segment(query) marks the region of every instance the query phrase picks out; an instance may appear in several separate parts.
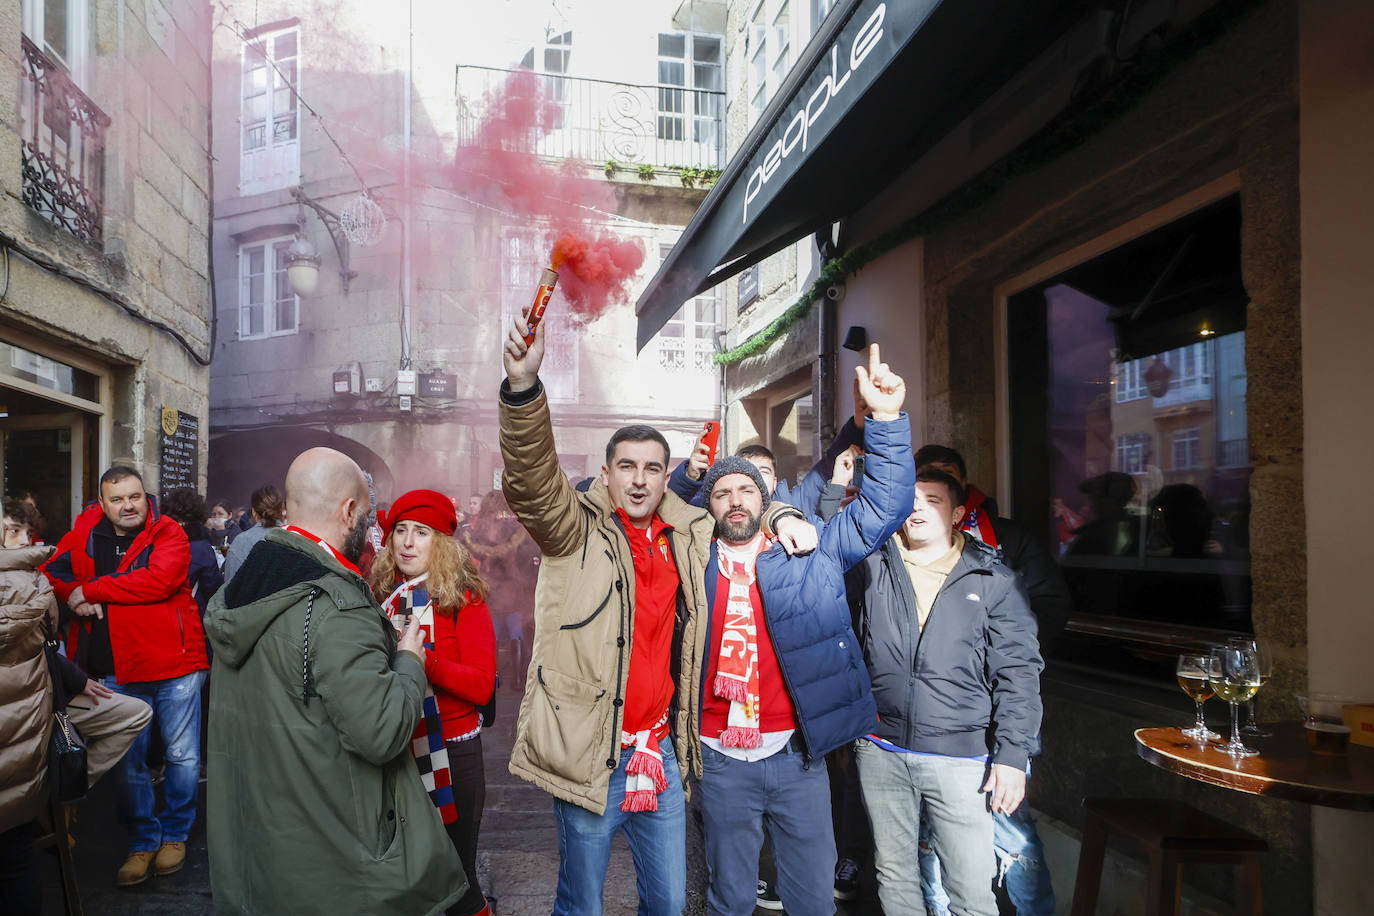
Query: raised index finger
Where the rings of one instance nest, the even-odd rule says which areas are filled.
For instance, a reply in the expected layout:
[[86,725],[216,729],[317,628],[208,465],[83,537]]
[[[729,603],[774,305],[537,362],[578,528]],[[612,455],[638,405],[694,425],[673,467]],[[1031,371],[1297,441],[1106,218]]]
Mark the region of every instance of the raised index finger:
[[878,376],[881,361],[879,344],[875,342],[870,345],[870,353],[869,374],[870,380]]

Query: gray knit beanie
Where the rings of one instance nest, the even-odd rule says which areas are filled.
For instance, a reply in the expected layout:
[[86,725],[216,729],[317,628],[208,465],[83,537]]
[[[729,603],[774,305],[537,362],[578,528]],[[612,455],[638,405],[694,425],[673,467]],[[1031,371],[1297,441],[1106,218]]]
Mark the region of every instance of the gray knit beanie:
[[744,474],[750,477],[757,485],[762,496],[762,504],[761,511],[767,510],[771,502],[771,494],[761,474],[755,465],[747,459],[736,456],[727,456],[718,460],[709,468],[704,476],[702,485],[705,503],[709,509],[711,491],[722,476],[733,474]]

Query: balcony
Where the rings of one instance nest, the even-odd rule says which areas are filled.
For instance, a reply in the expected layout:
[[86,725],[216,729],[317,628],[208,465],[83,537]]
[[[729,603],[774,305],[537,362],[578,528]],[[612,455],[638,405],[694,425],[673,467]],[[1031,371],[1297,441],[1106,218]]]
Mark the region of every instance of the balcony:
[[67,71],[24,36],[25,79],[22,84],[22,201],[51,222],[94,246],[103,245],[103,189],[105,140],[110,118],[75,85]]
[[[724,93],[668,86],[631,84],[545,74],[533,74],[541,97],[557,107],[550,130],[536,137],[532,130],[522,151],[553,158],[574,159],[599,164],[611,160],[622,163],[682,166],[719,169],[724,165]],[[517,71],[473,66],[457,67],[458,143],[469,146],[479,142],[480,126],[487,113],[488,100],[498,97]]]

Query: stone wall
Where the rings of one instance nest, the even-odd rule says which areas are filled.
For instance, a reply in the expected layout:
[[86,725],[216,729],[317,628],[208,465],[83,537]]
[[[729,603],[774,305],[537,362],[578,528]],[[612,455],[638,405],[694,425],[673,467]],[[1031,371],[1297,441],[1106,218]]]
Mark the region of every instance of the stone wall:
[[[194,0],[102,1],[90,5],[89,77],[83,89],[112,120],[105,137],[103,246],[91,245],[54,226],[22,201],[20,136],[24,126],[20,102],[25,79],[19,2],[7,4],[0,16],[0,239],[11,251],[13,272],[0,312],[0,333],[10,323],[34,333],[51,345],[54,357],[66,351],[106,364],[111,370],[112,432],[101,453],[111,458],[131,460],[144,472],[150,489],[157,490],[157,433],[162,405],[194,414],[208,430],[208,372],[195,357],[210,358],[208,94],[209,5]],[[206,436],[202,434],[199,468],[204,480]]]

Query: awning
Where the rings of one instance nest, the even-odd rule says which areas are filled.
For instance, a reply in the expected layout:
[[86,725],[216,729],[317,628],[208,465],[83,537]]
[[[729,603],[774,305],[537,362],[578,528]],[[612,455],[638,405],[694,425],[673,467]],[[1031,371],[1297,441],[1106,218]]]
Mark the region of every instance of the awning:
[[1087,5],[1079,0],[843,0],[828,16],[639,299],[637,345],[641,349],[687,300],[797,240],[861,208],[1060,33],[1067,13]]

